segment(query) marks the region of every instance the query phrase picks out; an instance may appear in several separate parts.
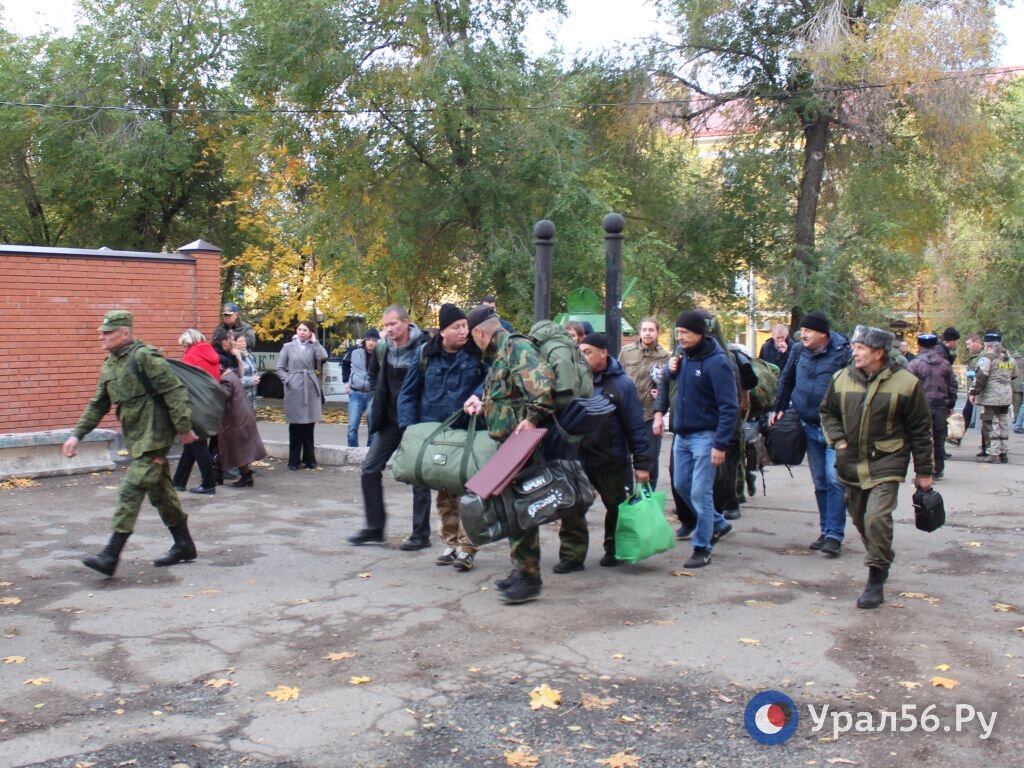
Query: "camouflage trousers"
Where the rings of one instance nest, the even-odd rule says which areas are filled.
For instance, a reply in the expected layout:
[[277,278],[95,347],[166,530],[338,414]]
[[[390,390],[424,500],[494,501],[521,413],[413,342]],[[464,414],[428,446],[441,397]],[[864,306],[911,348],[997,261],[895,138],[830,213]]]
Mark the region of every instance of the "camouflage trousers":
[[524,573],[528,575],[539,575],[540,569],[540,554],[539,527],[534,527],[517,536],[509,536],[510,556],[515,566]]
[[[618,508],[628,497],[630,490],[630,466],[611,467],[587,473],[592,485],[600,496],[605,509],[603,547],[607,554],[615,555],[615,531],[618,519]],[[560,542],[559,555],[560,559],[576,562],[584,562],[589,548],[589,531],[585,514],[574,514],[564,517],[561,521],[559,533]]]
[[440,521],[440,534],[442,539],[448,547],[461,550],[474,556],[477,551],[466,535],[460,520],[460,495],[444,491],[438,491],[436,499],[436,507]]
[[1009,429],[1009,406],[987,406],[982,406],[982,429],[985,447],[989,454],[995,456],[1003,455],[1008,453],[1007,444]]
[[172,483],[165,451],[153,451],[145,454],[131,461],[118,493],[118,504],[113,516],[112,527],[115,532],[132,533],[143,501],[148,494],[150,502],[158,511],[162,520],[167,527],[177,526],[187,520],[187,516],[184,512]]
[[868,489],[852,486],[845,486],[846,506],[851,519],[860,534],[866,553],[864,562],[866,566],[888,570],[895,557],[892,547],[893,539],[893,523],[892,512],[896,508],[900,484],[896,482],[885,482]]

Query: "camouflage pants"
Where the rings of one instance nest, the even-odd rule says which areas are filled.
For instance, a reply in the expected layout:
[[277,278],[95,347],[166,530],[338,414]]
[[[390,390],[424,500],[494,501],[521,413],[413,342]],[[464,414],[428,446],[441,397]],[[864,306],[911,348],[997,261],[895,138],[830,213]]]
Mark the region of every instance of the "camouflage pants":
[[440,534],[442,539],[448,547],[461,550],[474,556],[477,551],[466,535],[461,523],[459,495],[443,491],[438,491],[436,499],[436,507],[440,520]]
[[987,406],[982,406],[982,430],[986,449],[990,455],[998,456],[1008,454],[1007,443],[1009,431],[1009,406]]
[[510,556],[517,568],[527,575],[539,575],[540,569],[540,556],[539,527],[534,527],[517,536],[509,537],[510,551]]
[[893,539],[893,522],[892,513],[896,506],[900,484],[896,482],[886,482],[869,489],[863,489],[853,486],[845,486],[846,504],[849,515],[860,535],[866,549],[865,566],[888,570],[895,557],[892,547]]
[[[618,507],[628,496],[627,486],[630,485],[630,466],[604,469],[587,473],[594,488],[600,496],[605,509],[603,546],[606,553],[615,555],[615,531],[618,519]],[[560,542],[559,555],[560,559],[575,562],[584,562],[589,548],[589,531],[585,514],[571,514],[561,520],[559,535]]]
[[131,461],[118,493],[118,503],[112,521],[112,527],[115,532],[132,533],[143,501],[148,494],[150,502],[158,511],[162,520],[167,527],[177,526],[187,520],[171,481],[166,455],[166,451],[147,453]]

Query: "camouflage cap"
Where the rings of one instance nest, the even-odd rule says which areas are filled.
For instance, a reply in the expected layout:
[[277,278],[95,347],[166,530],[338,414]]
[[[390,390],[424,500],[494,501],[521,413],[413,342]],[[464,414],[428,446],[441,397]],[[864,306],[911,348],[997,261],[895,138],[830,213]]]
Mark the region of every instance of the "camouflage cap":
[[98,330],[102,332],[116,330],[117,328],[126,327],[131,328],[133,325],[133,316],[131,312],[127,310],[119,309],[107,312],[104,316],[103,321]]

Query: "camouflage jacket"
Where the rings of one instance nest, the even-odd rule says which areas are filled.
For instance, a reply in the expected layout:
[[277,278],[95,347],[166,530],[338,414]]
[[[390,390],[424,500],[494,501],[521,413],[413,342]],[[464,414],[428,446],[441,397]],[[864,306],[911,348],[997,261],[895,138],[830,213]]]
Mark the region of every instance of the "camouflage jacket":
[[555,377],[549,365],[540,359],[532,342],[524,337],[514,336],[502,329],[495,333],[483,354],[483,360],[491,365],[483,387],[483,411],[491,438],[503,440],[512,434],[517,424],[525,418],[539,426],[554,413],[553,392]]
[[622,349],[618,359],[625,371],[636,387],[643,410],[643,417],[645,422],[653,419],[655,401],[651,391],[655,388],[656,378],[660,376],[662,367],[667,363],[671,356],[669,352],[656,343],[655,348],[651,350],[645,347],[640,340]]
[[977,364],[976,374],[969,394],[976,396],[976,404],[984,406],[1009,406],[1012,402],[1012,379],[1016,377],[1016,366],[1005,349],[999,346],[990,351],[986,350],[980,357]]
[[[123,346],[109,354],[102,367],[96,391],[75,428],[73,434],[80,439],[92,431],[109,411],[112,404],[116,406],[117,417],[121,424],[127,448],[132,458],[137,458],[145,453],[166,450],[171,446],[176,435],[191,431],[191,412],[186,389],[158,350],[138,341]],[[131,369],[131,356],[137,353],[136,364],[148,377],[154,389],[162,395],[167,407],[163,407],[148,395],[142,381]]]

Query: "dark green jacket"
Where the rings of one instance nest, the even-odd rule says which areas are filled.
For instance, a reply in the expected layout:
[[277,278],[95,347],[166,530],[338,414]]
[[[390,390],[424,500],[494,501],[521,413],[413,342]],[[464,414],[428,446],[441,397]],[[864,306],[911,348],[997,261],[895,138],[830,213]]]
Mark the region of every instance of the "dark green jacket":
[[834,374],[820,408],[821,423],[829,445],[833,447],[845,440],[848,448],[836,450],[836,463],[839,479],[845,484],[868,489],[885,482],[905,480],[911,454],[914,458],[915,472],[919,475],[932,475],[934,471],[932,417],[921,381],[911,373],[891,360],[888,364],[869,378],[852,364]]
[[[172,445],[176,435],[191,431],[191,413],[187,391],[159,351],[137,340],[109,353],[103,365],[96,390],[72,434],[80,439],[93,430],[114,404],[130,457],[135,458],[152,451],[164,451]],[[135,353],[138,367],[146,373],[154,389],[162,395],[167,407],[163,407],[147,395],[144,385],[131,369],[130,358]]]

